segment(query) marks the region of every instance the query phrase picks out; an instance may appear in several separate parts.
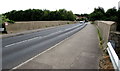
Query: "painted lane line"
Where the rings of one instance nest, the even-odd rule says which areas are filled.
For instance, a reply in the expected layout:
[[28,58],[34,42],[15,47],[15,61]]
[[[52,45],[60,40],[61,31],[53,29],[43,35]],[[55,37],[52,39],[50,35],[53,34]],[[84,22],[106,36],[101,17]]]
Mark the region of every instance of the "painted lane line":
[[15,43],[8,45],[4,46],[7,47],[8,47],[18,44],[25,42],[27,42],[35,39],[42,38],[40,35],[39,37],[37,37],[30,39],[22,41]]
[[[59,33],[64,31],[59,31],[54,33],[53,33],[46,36],[41,36],[30,39],[29,39],[22,41],[18,42],[8,45],[4,46],[6,47],[9,47],[14,45],[26,42],[36,39],[44,37],[46,37]],[[67,31],[71,29],[75,28],[79,26],[81,26],[81,24],[78,25],[71,28],[65,29],[65,31]]]

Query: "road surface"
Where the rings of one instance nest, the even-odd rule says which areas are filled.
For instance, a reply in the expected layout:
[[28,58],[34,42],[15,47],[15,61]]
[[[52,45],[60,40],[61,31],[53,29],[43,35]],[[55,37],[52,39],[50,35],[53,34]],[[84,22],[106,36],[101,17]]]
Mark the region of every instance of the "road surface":
[[55,71],[63,70],[68,71],[98,71],[99,69],[99,62],[102,54],[101,53],[101,49],[99,47],[99,42],[98,35],[96,29],[96,27],[92,24],[87,24],[87,26],[78,32],[68,38],[64,40],[52,47],[39,54],[31,59],[28,60],[14,68],[15,70],[15,71],[20,69],[25,70],[38,70],[42,71],[43,70],[52,71],[56,70]]
[[5,69],[10,69],[22,63],[23,62],[24,62],[32,57],[49,48],[63,40],[68,37],[79,31],[87,25],[85,24],[81,24],[77,23],[79,24],[74,24],[66,25],[58,27],[42,30],[41,31],[27,34],[21,34],[18,36],[11,37],[5,38],[2,39],[2,52],[3,50],[2,57],[2,68]]

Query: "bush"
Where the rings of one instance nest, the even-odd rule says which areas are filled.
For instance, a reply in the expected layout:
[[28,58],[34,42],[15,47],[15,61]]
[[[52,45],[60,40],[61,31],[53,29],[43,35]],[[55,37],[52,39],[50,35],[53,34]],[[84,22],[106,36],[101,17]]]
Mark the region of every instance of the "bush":
[[70,24],[68,21],[67,24]]
[[14,24],[15,22],[12,20],[10,20],[6,22]]
[[12,20],[10,20],[5,16],[0,14],[0,23],[8,22],[9,23],[16,23]]

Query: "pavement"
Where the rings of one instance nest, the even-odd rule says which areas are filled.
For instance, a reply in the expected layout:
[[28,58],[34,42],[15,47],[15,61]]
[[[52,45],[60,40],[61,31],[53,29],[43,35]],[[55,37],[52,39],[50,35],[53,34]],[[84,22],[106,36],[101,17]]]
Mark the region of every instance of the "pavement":
[[61,43],[57,44],[49,49],[39,54],[35,57],[29,60],[14,68],[15,69],[98,69],[99,67],[99,58],[101,55],[100,49],[99,46],[99,41],[97,35],[96,27],[94,25],[90,24],[87,25],[87,26],[75,34],[71,36],[63,41]]

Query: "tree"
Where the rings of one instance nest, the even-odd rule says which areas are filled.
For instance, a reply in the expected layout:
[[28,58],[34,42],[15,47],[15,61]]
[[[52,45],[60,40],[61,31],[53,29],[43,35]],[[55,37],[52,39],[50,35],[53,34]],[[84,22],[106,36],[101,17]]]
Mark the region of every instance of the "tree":
[[10,20],[5,16],[1,14],[0,15],[0,24],[2,24],[6,22],[13,23],[15,22],[11,20]]
[[44,14],[43,12],[43,20],[49,20],[49,15],[50,11],[45,9],[44,11],[43,9]]
[[3,14],[7,16],[7,18],[10,18],[11,20],[18,21],[39,21],[54,20],[74,20],[75,16],[72,12],[73,11],[68,11],[64,9],[60,9],[55,11],[44,10],[38,9],[28,9],[24,11],[20,10],[18,11],[14,10],[10,12]]
[[6,33],[7,35],[6,25],[5,27],[5,22],[13,23],[15,21],[12,21],[7,18],[6,17],[6,16],[0,14],[0,28],[4,28],[4,31],[3,29],[2,33]]
[[107,10],[106,13],[106,19],[105,20],[113,21],[117,21],[117,9],[113,8],[111,8]]
[[99,8],[95,8],[93,12],[90,14],[89,15],[89,19],[93,21],[98,20],[104,20],[105,18],[105,12],[103,8],[101,7],[97,7]]
[[68,11],[67,13],[67,17],[68,19],[67,20],[73,21],[77,18],[76,17],[73,13],[72,11]]
[[120,8],[117,13],[117,24],[118,22],[117,27],[117,31],[120,31]]

